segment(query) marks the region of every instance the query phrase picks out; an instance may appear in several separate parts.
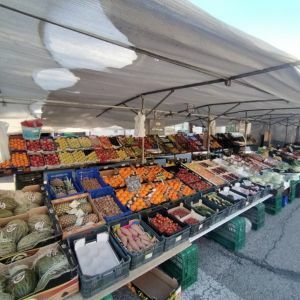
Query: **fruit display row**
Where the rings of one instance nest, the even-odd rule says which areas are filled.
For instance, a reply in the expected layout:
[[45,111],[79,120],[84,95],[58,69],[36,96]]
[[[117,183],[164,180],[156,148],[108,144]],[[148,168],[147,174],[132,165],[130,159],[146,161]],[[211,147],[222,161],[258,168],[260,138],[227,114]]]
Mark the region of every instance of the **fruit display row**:
[[158,241],[156,237],[145,231],[139,220],[132,219],[128,225],[120,226],[114,226],[113,231],[114,235],[123,247],[129,252],[134,253],[138,253],[150,248],[154,246]]
[[112,217],[117,216],[123,213],[122,211],[115,201],[111,195],[105,195],[105,196],[94,198],[92,200],[97,210],[104,218],[107,217]]
[[1,258],[13,255],[18,252],[25,251],[32,249],[36,247],[42,242],[45,244],[49,239],[53,240],[53,236],[59,233],[54,229],[53,224],[48,214],[48,211],[46,207],[40,207],[34,209],[19,217],[19,216],[8,218],[1,218],[1,222],[2,226],[0,234],[0,241],[1,245],[0,252],[0,256]]
[[43,248],[43,252],[38,252],[28,257],[22,259],[21,262],[14,262],[8,265],[2,265],[0,279],[1,277],[1,285],[0,298],[4,300],[31,299],[35,299],[48,298],[50,293],[47,291],[49,282],[56,279],[64,283],[66,277],[74,271],[74,266],[71,266],[68,257],[68,255],[65,251],[59,244],[56,243]]
[[[132,175],[138,175],[143,182],[139,191],[131,192],[124,187],[115,191],[117,198],[133,212],[172,200],[182,199],[182,203],[178,206],[167,210],[167,215],[156,209],[143,212],[143,215],[126,215],[116,200],[114,194],[105,195],[103,191],[94,197],[93,192],[69,197],[69,193],[78,192],[76,184],[69,176],[56,176],[52,171],[52,176],[48,176],[48,182],[57,188],[58,196],[63,194],[68,196],[57,200],[47,201],[47,205],[51,205],[53,212],[49,208],[50,218],[48,212],[37,215],[31,215],[37,219],[33,222],[30,218],[23,220],[27,225],[29,235],[33,229],[44,234],[49,231],[47,226],[51,222],[51,235],[45,239],[53,237],[52,222],[57,219],[64,238],[77,236],[81,232],[80,239],[85,239],[83,246],[91,244],[98,247],[96,251],[88,255],[80,254],[79,247],[71,248],[77,263],[80,267],[81,290],[85,284],[84,277],[85,271],[94,272],[87,277],[94,280],[95,290],[90,289],[91,293],[97,293],[101,288],[97,281],[106,271],[113,275],[111,281],[106,284],[108,286],[119,280],[114,277],[116,268],[120,268],[126,259],[118,253],[120,244],[125,251],[122,255],[133,258],[137,255],[141,255],[144,259],[150,260],[155,257],[154,250],[161,243],[164,250],[169,241],[174,237],[174,243],[181,243],[185,241],[183,237],[175,238],[186,228],[188,237],[192,235],[193,227],[198,234],[202,229],[202,222],[216,214],[216,210],[206,205],[211,203],[211,207],[215,204],[221,210],[233,204],[214,192],[203,197],[208,204],[199,203],[191,208],[186,207],[187,201],[193,201],[194,197],[182,198],[189,195],[194,195],[195,191],[190,188],[168,171],[156,165],[144,166],[123,167],[116,170],[108,170],[102,171],[107,173],[106,182],[116,180],[124,182],[126,178]],[[30,265],[26,268],[20,269],[23,273],[15,273],[11,276],[19,275],[22,283],[24,277],[32,282],[29,288],[23,291],[22,297],[40,290],[40,279],[44,284],[50,277],[50,270],[47,274],[48,269],[55,270],[55,274],[59,275],[62,270],[70,269],[59,251],[53,251],[40,264],[39,259],[34,259],[36,265]],[[0,238],[4,238],[4,242],[11,248],[11,241],[15,237],[23,236],[26,225],[22,222],[22,230],[17,226],[21,233],[16,234],[8,240],[4,232],[11,231],[4,228],[12,224],[7,223],[2,226]],[[107,256],[106,250],[109,245],[112,256],[121,258],[104,270],[104,265],[109,265],[108,260],[103,259]],[[17,295],[15,291],[21,290],[20,286],[16,288],[9,284],[10,277],[6,276],[5,291]],[[186,177],[186,182],[194,183],[194,177],[189,175],[194,173],[182,167],[182,175],[185,175],[185,170],[189,171]],[[111,223],[106,218],[120,216],[117,226],[115,222]],[[107,237],[97,239],[93,235],[97,236],[103,229]],[[135,267],[132,263],[128,261],[127,272]],[[93,188],[94,182],[88,181],[86,189]],[[106,222],[111,230],[104,229]],[[84,269],[84,259],[89,269]],[[97,269],[96,264],[101,265],[102,269]],[[14,210],[15,205],[10,205],[10,209]],[[18,264],[25,265],[22,259]],[[39,242],[44,241],[39,235]],[[0,195],[0,211],[2,205]],[[16,251],[18,251],[18,243],[16,243]],[[128,222],[130,217],[135,219]],[[173,202],[171,206],[178,205]],[[99,174],[104,179],[105,175]],[[17,300],[20,296],[14,296]],[[71,238],[70,245],[73,243]],[[78,287],[74,291],[78,291]]]
[[163,182],[155,183],[150,183],[142,184],[139,190],[135,192],[131,192],[126,188],[116,190],[116,194],[118,199],[120,200],[122,204],[127,206],[131,211],[139,211],[146,208],[163,203],[167,201],[175,201],[187,196],[193,195],[196,192],[190,188],[177,179],[172,179]]
[[207,194],[206,193],[205,197],[208,201],[209,202],[215,205],[215,206],[221,208],[219,209],[224,209],[228,207],[232,206],[232,203],[227,200],[224,199],[218,195],[214,192],[211,193]]
[[65,238],[71,234],[75,232],[75,233],[97,225],[101,225],[105,223],[102,215],[98,214],[96,210],[90,200],[88,194],[80,194],[80,195],[62,199],[56,200],[52,200],[51,203],[54,209],[55,213],[58,217],[58,221],[61,228],[63,232],[63,238]]
[[225,184],[226,181],[221,178],[202,166],[197,162],[193,162],[191,163],[186,163],[185,166],[193,171],[208,181],[217,186]]
[[108,172],[103,172],[101,175],[103,179],[106,183],[110,185],[114,188],[120,188],[125,186],[125,179],[133,175],[137,175],[141,182],[154,182],[169,179],[171,179],[175,176],[169,172],[168,172],[160,166],[156,165],[146,166],[136,167],[132,166],[128,167],[124,167],[116,169],[112,172],[106,173]]
[[73,179],[68,176],[59,176],[55,177],[54,175],[49,181],[49,191],[54,197],[52,198],[59,198],[71,195],[73,195],[79,192],[76,188]]
[[22,136],[11,136],[9,139],[9,146],[10,150],[26,150],[26,143],[24,139],[23,140]]
[[167,235],[171,235],[181,230],[182,228],[180,225],[173,220],[166,216],[161,215],[163,214],[157,213],[154,217],[150,218],[149,222],[152,226],[156,228],[159,233]]
[[36,192],[12,191],[0,190],[0,219],[3,218],[10,217],[18,215],[23,214],[29,211],[30,209],[40,207],[43,203],[43,198],[41,192]]
[[183,182],[189,186],[193,189],[197,191],[203,191],[212,188],[212,184],[211,184],[195,174],[189,170],[185,168],[179,168],[178,172],[176,173],[176,177],[177,177]]

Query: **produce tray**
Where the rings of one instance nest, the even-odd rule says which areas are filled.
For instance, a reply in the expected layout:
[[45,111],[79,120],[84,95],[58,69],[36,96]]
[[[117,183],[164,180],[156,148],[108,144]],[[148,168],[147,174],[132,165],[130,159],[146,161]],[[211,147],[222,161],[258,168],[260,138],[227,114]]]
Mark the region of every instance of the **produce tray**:
[[[164,246],[165,242],[164,238],[160,236],[149,226],[145,222],[141,220],[141,218],[137,213],[131,216],[123,219],[118,222],[111,224],[111,234],[119,246],[122,247],[123,251],[128,254],[131,258],[130,269],[134,269],[141,265],[146,263],[162,254],[164,250]],[[142,226],[145,232],[150,234],[151,236],[155,236],[158,242],[153,246],[140,252],[131,252],[126,249],[123,245],[120,239],[115,235],[114,229],[119,227],[129,225],[130,221],[134,221]]]
[[[214,190],[215,188],[215,186],[210,182],[202,177],[198,174],[183,165],[174,165],[176,166],[167,167],[163,168],[167,171],[175,174],[175,178],[176,177],[178,178],[185,184],[196,191],[197,191],[197,194],[201,196],[201,194],[209,192]],[[201,181],[202,181],[211,185],[211,187],[206,189],[196,190],[194,186],[193,188],[193,185],[196,181],[197,180],[189,182],[181,179],[178,177],[177,176],[177,172],[178,173],[180,169],[182,169],[186,170]]]
[[16,174],[15,177],[16,186],[16,190],[20,190],[27,186],[33,185],[37,185],[42,186],[43,184],[43,172],[32,172],[34,173],[22,174]]
[[[191,227],[190,231],[190,235],[191,237],[196,235],[197,234],[201,231],[202,231],[203,225],[203,223],[201,222],[205,221],[204,217],[197,213],[193,210],[192,210],[190,214],[187,216],[182,218],[181,220],[182,222],[187,224]],[[190,218],[192,218],[198,221],[198,223],[193,224],[189,224],[189,223],[185,221]]]
[[224,195],[219,192],[216,194],[220,197],[232,203],[232,208],[230,213],[232,213],[239,210],[244,208],[245,206],[249,204],[249,201],[247,204],[247,198],[240,194],[235,191],[233,192],[240,196],[245,198],[238,200],[234,201],[231,197]]
[[64,198],[65,196],[57,197],[51,188],[50,183],[51,180],[57,178],[62,179],[66,177],[71,180],[71,181],[75,188],[77,192],[77,193],[72,194],[66,196],[70,196],[76,195],[82,193],[83,191],[81,188],[74,179],[73,176],[73,171],[71,170],[66,170],[62,171],[54,171],[44,172],[44,179],[46,182],[45,186],[49,197],[51,200],[56,199]]
[[27,256],[27,254],[25,253],[32,251],[33,249],[37,249],[61,240],[62,238],[62,232],[60,227],[57,221],[51,217],[50,210],[47,206],[40,206],[42,207],[33,208],[28,212],[24,214],[20,215],[12,216],[14,217],[4,218],[0,219],[0,226],[3,227],[9,222],[13,220],[20,219],[27,221],[28,220],[30,216],[37,214],[48,214],[52,223],[53,231],[54,231],[52,236],[46,239],[36,243],[31,249],[26,250],[13,253],[0,257],[0,262],[2,263],[6,263],[10,261],[15,257],[20,255],[24,255]]
[[[23,299],[46,299],[51,298],[50,296],[54,295],[54,291],[57,292],[59,286],[77,278],[78,274],[76,261],[74,259],[68,246],[65,242],[60,241],[56,243],[51,244],[36,250],[35,252],[28,256],[24,255],[23,257],[16,258],[16,260],[10,262],[6,265],[0,265],[0,274],[7,274],[13,268],[20,265],[25,265],[32,269],[34,265],[37,258],[44,255],[50,251],[56,251],[59,249],[66,257],[70,265],[69,270],[58,276],[51,278],[43,289],[36,292],[35,291],[31,293],[26,295]],[[79,287],[78,287],[75,292],[79,292]]]
[[[215,221],[218,214],[218,212],[215,212],[215,214],[209,217],[205,217],[207,218],[201,222],[200,225],[202,225],[202,227],[199,226],[199,232],[203,231],[210,227],[210,226],[216,222],[217,221]],[[194,199],[196,200],[189,200],[185,201],[185,205],[188,209],[192,209],[197,213],[201,215],[199,212],[199,210],[192,205],[196,203],[200,200],[196,199],[198,200]]]
[[[109,242],[115,253],[120,261],[120,264],[113,268],[101,274],[93,276],[84,275],[81,270],[80,265],[78,266],[80,279],[80,291],[83,296],[87,298],[92,296],[98,293],[102,290],[108,287],[116,282],[121,280],[125,278],[129,275],[130,258],[122,249],[116,242],[110,234],[109,236]],[[88,233],[81,233],[73,236],[68,239],[69,245],[75,254],[74,243],[78,240],[84,238],[86,242],[91,242],[96,241],[98,233],[108,232],[108,226],[104,226],[99,228],[90,230]]]
[[218,214],[216,215],[215,222],[217,222],[223,219],[235,211],[235,209],[234,205],[229,206],[225,207],[218,205],[212,201],[208,199],[206,195],[203,195],[203,204],[204,204],[216,211],[218,211]]
[[[151,212],[144,215],[142,220],[146,222],[150,227],[154,229],[157,234],[163,236],[165,239],[165,245],[164,250],[166,251],[183,242],[189,239],[190,233],[190,226],[180,221],[175,217],[169,214],[168,213],[166,209],[162,207],[158,207],[156,210]],[[171,235],[163,234],[150,222],[150,218],[154,217],[157,213],[159,213],[165,217],[167,217],[179,225],[182,229]]]
[[[104,216],[104,220],[105,219],[107,223],[113,222],[121,219],[133,213],[131,211],[127,206],[122,205],[120,201],[116,196],[113,189],[110,187],[106,187],[99,190],[95,190],[90,192],[90,193],[92,200],[93,204],[94,203],[93,199],[109,195],[110,196],[114,199],[114,201],[118,206],[123,213],[116,216],[108,217],[109,216]],[[95,204],[94,204],[96,208],[95,209],[100,213],[97,208]]]
[[107,185],[104,181],[99,175],[99,173],[98,168],[89,168],[85,169],[79,169],[75,171],[75,179],[78,185],[81,189],[83,191],[88,192],[92,192],[98,189],[94,189],[90,190],[84,189],[84,187],[82,185],[81,180],[85,178],[94,178],[97,180],[101,187],[99,189],[100,189],[107,186]]
[[[62,239],[66,239],[81,232],[86,232],[92,228],[103,226],[105,222],[100,214],[99,214],[90,198],[90,195],[87,193],[83,193],[85,194],[80,194],[67,197],[54,200],[50,201],[47,201],[47,205],[49,209],[49,215],[52,219],[54,221],[55,219],[56,224],[59,226],[60,230],[63,234]],[[70,231],[64,231],[59,223],[59,220],[54,208],[54,205],[57,204],[68,202],[78,199],[79,198],[87,198],[89,203],[92,205],[93,211],[93,212],[97,214],[98,218],[99,218],[98,223],[89,224],[89,225],[80,226],[77,228]]]

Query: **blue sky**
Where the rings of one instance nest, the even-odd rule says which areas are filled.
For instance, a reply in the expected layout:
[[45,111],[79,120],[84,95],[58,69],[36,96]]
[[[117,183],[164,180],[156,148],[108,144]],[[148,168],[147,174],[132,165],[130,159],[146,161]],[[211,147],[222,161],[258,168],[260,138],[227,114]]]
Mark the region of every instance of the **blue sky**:
[[298,0],[240,0],[189,0],[213,16],[237,28],[261,39],[280,49],[300,58],[300,1]]

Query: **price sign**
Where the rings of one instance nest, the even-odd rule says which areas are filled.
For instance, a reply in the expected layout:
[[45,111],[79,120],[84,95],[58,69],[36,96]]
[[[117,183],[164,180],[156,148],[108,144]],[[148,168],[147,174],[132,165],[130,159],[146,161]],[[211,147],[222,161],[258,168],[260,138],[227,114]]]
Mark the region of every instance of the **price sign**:
[[159,181],[164,181],[166,178],[164,174],[160,173],[159,172],[156,176],[156,179]]
[[125,179],[125,180],[127,187],[128,191],[132,192],[136,192],[140,189],[141,185],[140,180],[138,176],[131,176]]

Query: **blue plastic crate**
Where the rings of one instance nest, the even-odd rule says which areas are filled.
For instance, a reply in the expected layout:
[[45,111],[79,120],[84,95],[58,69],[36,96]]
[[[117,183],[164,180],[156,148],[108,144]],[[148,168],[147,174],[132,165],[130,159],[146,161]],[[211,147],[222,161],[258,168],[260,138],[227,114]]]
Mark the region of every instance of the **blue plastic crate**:
[[[60,171],[56,171],[46,172],[48,173],[44,174],[46,183],[45,186],[46,186],[46,190],[48,193],[48,195],[51,200],[56,199],[62,198],[67,196],[71,196],[79,194],[83,192],[82,188],[80,187],[74,179],[73,174],[73,170],[69,169],[68,170]],[[75,188],[77,192],[73,194],[65,195],[66,196],[57,197],[51,188],[50,183],[51,179],[52,180],[56,178],[63,179],[67,178],[70,179]]]
[[289,200],[289,197],[287,195],[283,195],[285,196],[282,196],[282,207],[284,207],[288,204]]
[[75,171],[75,178],[77,183],[81,188],[83,190],[87,192],[90,192],[95,191],[100,189],[90,190],[88,190],[84,189],[81,183],[81,180],[85,178],[96,178],[99,183],[101,186],[101,188],[108,186],[100,176],[99,173],[98,168],[87,168],[85,169],[79,169]]
[[124,217],[129,215],[132,213],[130,209],[126,206],[123,205],[116,196],[113,189],[110,187],[106,187],[101,189],[92,191],[90,193],[92,199],[93,199],[109,195],[113,198],[115,202],[119,207],[123,213],[116,216],[109,217],[105,216],[104,218],[107,223],[108,223],[119,220]]

